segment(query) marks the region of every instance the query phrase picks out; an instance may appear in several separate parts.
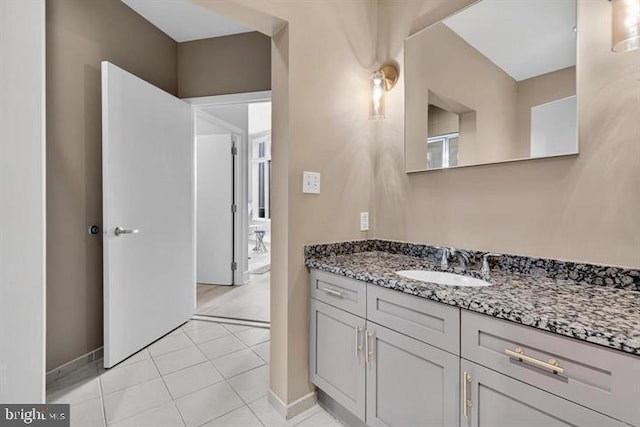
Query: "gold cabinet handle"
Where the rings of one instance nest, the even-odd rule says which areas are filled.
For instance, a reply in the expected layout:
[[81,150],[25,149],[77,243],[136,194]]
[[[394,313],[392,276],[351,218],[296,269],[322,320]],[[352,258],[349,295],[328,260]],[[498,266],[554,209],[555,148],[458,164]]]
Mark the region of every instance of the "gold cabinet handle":
[[360,332],[364,329],[356,325],[355,330],[355,354],[356,358],[358,357],[359,353],[362,349],[362,345],[360,345]]
[[511,357],[538,367],[550,370],[557,374],[564,374],[564,368],[560,367],[558,362],[554,359],[550,359],[548,362],[542,361],[532,357],[525,355],[523,350],[519,347],[513,350],[505,349],[505,353]]
[[472,406],[472,402],[469,395],[469,391],[468,384],[470,384],[472,380],[471,376],[467,372],[463,372],[463,408],[464,418],[468,418],[469,414],[469,410]]
[[366,331],[365,344],[365,361],[368,365],[370,359],[374,354],[370,340],[373,335],[370,331]]
[[342,298],[344,297],[344,293],[341,291],[336,290],[331,288],[322,288],[321,290],[326,293],[337,297]]

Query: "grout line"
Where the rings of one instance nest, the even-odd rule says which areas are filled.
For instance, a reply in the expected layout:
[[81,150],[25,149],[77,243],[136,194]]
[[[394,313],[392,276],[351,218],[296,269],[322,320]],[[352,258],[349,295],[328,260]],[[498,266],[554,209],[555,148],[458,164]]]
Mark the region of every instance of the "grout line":
[[[159,369],[155,360],[151,357],[152,362],[159,375],[166,390],[174,406],[182,421],[184,426],[188,425],[187,424],[186,421],[183,416],[178,407],[172,394],[167,385],[163,375],[161,374]],[[194,366],[196,365],[191,365]]]
[[256,402],[261,399],[265,397],[266,396],[263,396],[250,402],[245,405],[258,421],[263,427],[266,427],[265,423],[262,422],[262,421],[256,412],[251,408],[250,403],[252,403]]
[[105,427],[107,426],[106,415],[106,409],[104,399],[104,394],[103,390],[101,377],[100,373],[98,373],[97,378],[99,389],[99,393],[101,402],[102,410],[103,424]]
[[[241,408],[242,406],[246,406],[246,404],[242,398],[228,382],[221,372],[219,372],[217,368],[213,365],[212,361],[207,358],[202,351],[189,335],[187,336],[192,342],[200,353],[209,364],[213,367],[215,371],[219,373],[222,380],[215,383],[213,384],[219,384],[217,383],[223,382],[227,385],[243,404],[239,407],[229,411],[214,418],[206,421],[199,426],[202,426],[212,421],[228,414],[236,410]],[[242,343],[247,348],[246,344]],[[210,384],[208,387],[214,385]],[[228,331],[230,334],[232,332]]]

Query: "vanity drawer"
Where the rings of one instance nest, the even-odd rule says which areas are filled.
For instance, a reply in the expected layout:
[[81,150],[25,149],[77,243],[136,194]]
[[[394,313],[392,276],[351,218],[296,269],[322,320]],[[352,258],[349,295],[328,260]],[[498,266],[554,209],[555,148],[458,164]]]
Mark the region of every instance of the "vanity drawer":
[[[591,344],[560,336],[548,332],[463,310],[462,315],[462,357],[607,415],[633,425],[640,425],[640,358]],[[553,372],[554,366],[547,363],[553,359],[562,372]]]
[[310,296],[315,299],[357,315],[364,318],[366,315],[366,283],[318,270],[312,269],[310,273]]
[[383,288],[379,286],[367,284],[367,319],[418,340],[458,355],[460,354],[460,309],[397,291]]

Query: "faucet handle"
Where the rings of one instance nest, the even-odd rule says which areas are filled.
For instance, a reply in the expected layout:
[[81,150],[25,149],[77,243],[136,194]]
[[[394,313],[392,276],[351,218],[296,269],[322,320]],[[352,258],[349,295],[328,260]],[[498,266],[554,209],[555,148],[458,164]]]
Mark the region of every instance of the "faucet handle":
[[448,260],[449,256],[453,253],[451,249],[444,247],[438,248],[442,250],[442,255],[440,265],[441,269],[446,270],[448,267]]
[[501,255],[502,254],[487,252],[489,253],[485,253],[482,257],[482,262],[481,273],[484,275],[489,275],[490,273],[490,267],[488,262],[488,258],[491,257],[500,257]]

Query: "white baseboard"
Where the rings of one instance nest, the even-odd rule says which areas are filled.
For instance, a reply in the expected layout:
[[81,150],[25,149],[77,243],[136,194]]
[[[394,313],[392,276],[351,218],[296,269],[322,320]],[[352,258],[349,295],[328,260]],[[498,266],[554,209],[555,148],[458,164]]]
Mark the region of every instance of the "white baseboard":
[[317,400],[315,391],[308,394],[287,405],[271,390],[269,390],[268,397],[268,401],[281,416],[287,420],[288,420],[300,414],[315,405]]
[[77,358],[58,367],[53,369],[46,373],[46,384],[50,384],[51,382],[67,375],[72,372],[77,370],[98,360],[103,357],[103,347],[99,347],[99,348]]

